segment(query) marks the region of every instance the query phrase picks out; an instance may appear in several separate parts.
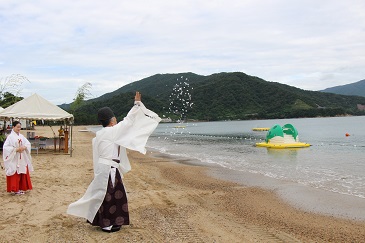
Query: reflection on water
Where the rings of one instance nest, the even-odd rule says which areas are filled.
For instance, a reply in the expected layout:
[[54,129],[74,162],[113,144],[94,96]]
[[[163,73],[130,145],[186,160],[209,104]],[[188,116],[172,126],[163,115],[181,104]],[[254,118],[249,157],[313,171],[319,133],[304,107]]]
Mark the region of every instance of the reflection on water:
[[267,149],[267,153],[270,157],[271,156],[276,159],[281,159],[289,161],[295,161],[298,153],[298,150],[300,150],[303,148],[293,148],[283,149],[279,149],[265,148]]

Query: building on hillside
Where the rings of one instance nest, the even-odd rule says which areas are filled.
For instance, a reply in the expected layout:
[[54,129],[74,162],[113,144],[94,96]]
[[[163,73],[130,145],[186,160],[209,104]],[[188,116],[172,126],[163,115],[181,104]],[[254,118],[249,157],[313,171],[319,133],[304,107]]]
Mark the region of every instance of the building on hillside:
[[359,104],[357,104],[357,106],[358,110],[363,111],[365,111],[365,105]]

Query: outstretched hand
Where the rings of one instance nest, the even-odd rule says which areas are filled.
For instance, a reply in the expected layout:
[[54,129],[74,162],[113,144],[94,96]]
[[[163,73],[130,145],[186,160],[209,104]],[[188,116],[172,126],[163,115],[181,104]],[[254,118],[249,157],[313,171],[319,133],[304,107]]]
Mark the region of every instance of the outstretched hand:
[[135,96],[135,101],[141,101],[141,95],[137,90]]

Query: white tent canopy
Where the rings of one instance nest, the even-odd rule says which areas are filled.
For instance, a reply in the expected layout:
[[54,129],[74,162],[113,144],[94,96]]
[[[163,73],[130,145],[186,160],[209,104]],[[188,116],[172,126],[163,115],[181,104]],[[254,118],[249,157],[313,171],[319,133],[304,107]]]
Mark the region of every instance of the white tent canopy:
[[35,93],[32,95],[6,108],[0,112],[0,118],[4,119],[9,118],[23,119],[36,120],[62,120],[71,122],[73,119],[73,115],[67,112]]
[[13,118],[14,119],[40,120],[62,121],[71,125],[71,139],[70,154],[72,157],[72,125],[74,117],[70,114],[59,107],[53,104],[36,93],[0,111],[0,119],[5,120]]

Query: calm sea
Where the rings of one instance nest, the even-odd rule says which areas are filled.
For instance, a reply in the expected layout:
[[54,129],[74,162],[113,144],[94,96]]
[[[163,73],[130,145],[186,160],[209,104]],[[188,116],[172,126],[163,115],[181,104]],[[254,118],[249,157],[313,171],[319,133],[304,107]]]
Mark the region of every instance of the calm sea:
[[[318,118],[241,121],[205,122],[181,124],[160,124],[150,138],[147,146],[166,154],[182,157],[197,159],[203,163],[213,164],[234,170],[259,174],[280,180],[289,181],[324,190],[365,198],[365,117],[354,117]],[[267,132],[254,132],[251,128],[260,127],[271,127],[275,124],[283,125],[289,123],[296,127],[299,133],[299,141],[311,144],[311,147],[298,149],[271,149],[255,147],[255,143],[263,141]],[[185,126],[185,128],[176,128],[177,125]]]

